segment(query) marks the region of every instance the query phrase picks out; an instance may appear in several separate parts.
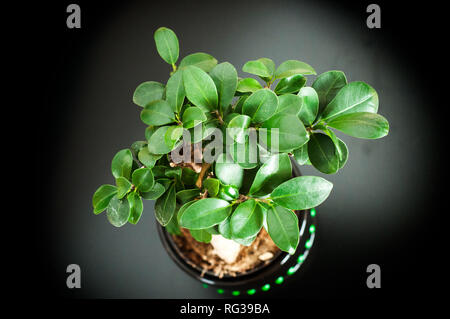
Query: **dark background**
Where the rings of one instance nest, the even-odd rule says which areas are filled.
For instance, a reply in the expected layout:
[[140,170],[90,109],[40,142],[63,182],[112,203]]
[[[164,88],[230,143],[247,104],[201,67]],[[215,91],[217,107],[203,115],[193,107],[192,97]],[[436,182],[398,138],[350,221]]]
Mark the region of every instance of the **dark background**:
[[[439,39],[447,37],[441,8],[432,2],[425,7],[403,2],[392,5],[378,0],[382,14],[382,29],[366,28],[366,7],[371,2],[283,1],[166,2],[132,1],[122,2],[76,1],[81,7],[82,29],[66,29],[67,1],[42,5],[42,28],[38,30],[41,73],[37,82],[42,85],[39,135],[38,204],[40,212],[35,221],[35,250],[42,267],[42,297],[89,298],[213,298],[218,296],[213,290],[206,289],[179,269],[164,251],[157,234],[152,203],[147,202],[139,225],[127,225],[119,229],[110,225],[105,216],[92,214],[91,197],[99,185],[114,182],[110,172],[110,161],[116,152],[143,138],[145,126],[139,119],[139,108],[132,103],[132,93],[139,83],[150,80],[166,83],[171,68],[157,55],[152,33],[160,26],[167,26],[175,31],[180,41],[180,57],[199,51],[210,53],[220,61],[228,61],[235,65],[240,76],[244,75],[240,68],[247,60],[270,56],[277,64],[288,59],[299,59],[312,65],[318,73],[333,69],[344,70],[349,81],[365,81],[377,90],[380,100],[379,112],[389,120],[391,128],[388,137],[374,141],[360,140],[340,135],[349,147],[350,153],[346,167],[336,175],[324,176],[335,185],[328,200],[318,208],[319,224],[313,255],[304,269],[283,284],[283,288],[266,293],[265,297],[326,299],[330,298],[373,299],[423,298],[432,296],[443,280],[440,260],[446,250],[441,250],[443,235],[439,229],[443,224],[439,198],[445,200],[443,151],[447,144],[440,141],[441,121],[448,103],[442,98],[447,91],[437,78],[446,52]],[[82,271],[82,289],[66,289],[66,266],[73,263],[79,264]],[[381,265],[381,289],[371,290],[366,287],[366,266],[373,263]],[[303,174],[324,175],[307,167],[302,169]]]

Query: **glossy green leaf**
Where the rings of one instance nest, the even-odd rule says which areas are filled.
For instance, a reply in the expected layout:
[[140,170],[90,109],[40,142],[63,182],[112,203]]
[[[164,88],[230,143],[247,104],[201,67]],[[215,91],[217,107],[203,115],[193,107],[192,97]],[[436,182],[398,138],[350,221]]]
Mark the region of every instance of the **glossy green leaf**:
[[293,154],[294,158],[299,165],[305,165],[308,161],[309,160],[308,153],[308,144],[304,144],[303,146],[295,150],[294,150]]
[[242,107],[245,101],[250,95],[251,94],[245,94],[240,97],[233,110],[233,112],[237,113],[238,114],[242,113]]
[[194,105],[205,108],[209,110],[216,110],[218,103],[218,99],[217,90],[213,80],[206,72],[197,67],[193,66],[188,66],[183,72],[183,81],[187,97]]
[[205,198],[195,202],[187,208],[182,215],[180,219],[180,226],[190,229],[205,229],[211,227],[220,223],[227,218],[231,211],[231,205],[227,201],[215,198]]
[[220,235],[227,239],[232,239],[232,234],[230,221],[231,219],[231,215],[219,224],[217,226],[218,231]]
[[106,212],[107,218],[112,225],[116,227],[120,227],[127,223],[130,213],[130,207],[129,203],[127,199],[120,199],[114,196],[110,201],[107,207]]
[[157,29],[154,34],[154,38],[159,55],[163,58],[163,60],[172,65],[176,63],[178,59],[179,53],[179,44],[178,39],[176,35],[172,30],[165,27],[160,27],[162,28]]
[[310,136],[310,140],[308,144],[308,156],[313,166],[321,172],[327,174],[333,174],[337,172],[339,168],[339,155],[335,145],[330,137],[324,134],[319,133],[315,133]]
[[135,187],[141,192],[148,192],[153,188],[154,184],[154,177],[152,172],[151,169],[147,168],[141,168],[136,170],[135,170],[132,175],[132,182]]
[[137,157],[141,149],[146,148],[147,144],[147,141],[135,141],[130,147],[132,153],[134,157]]
[[321,177],[315,176],[301,176],[290,179],[278,186],[272,193],[270,197],[276,203],[284,207],[289,209],[302,210],[312,208],[317,206],[324,202],[329,195],[333,186],[330,182]]
[[116,178],[118,178],[122,176],[129,180],[133,161],[133,157],[131,152],[129,149],[125,149],[120,151],[114,156],[111,166],[112,175]]
[[297,74],[290,77],[287,77],[280,80],[275,88],[274,92],[279,95],[284,94],[293,93],[297,93],[306,83],[306,77],[300,74]]
[[359,138],[370,139],[375,139],[383,137],[387,135],[389,131],[389,123],[382,115],[366,112],[360,112],[358,113],[352,113],[343,115],[336,117],[329,121],[328,120],[328,125],[348,135]]
[[240,204],[235,210],[231,216],[231,220],[230,221],[233,237],[242,238],[246,238],[251,237],[258,234],[263,224],[263,212],[260,205],[254,200],[250,199]]
[[343,88],[347,83],[346,75],[341,71],[329,71],[321,74],[316,78],[312,85],[312,86],[316,91],[318,95],[319,99],[319,115],[336,95],[342,87]]
[[315,70],[309,65],[307,63],[296,60],[288,60],[284,62],[276,69],[275,76],[278,79],[289,77],[298,74],[308,75],[312,74],[316,74]]
[[214,82],[217,89],[218,96],[220,109],[223,114],[227,112],[234,96],[236,91],[238,81],[238,77],[237,72],[233,65],[228,62],[223,62],[214,67],[211,71],[210,75]]
[[140,115],[141,119],[145,124],[158,126],[171,123],[175,121],[175,114],[170,106],[167,101],[162,100],[158,100],[150,103],[145,106]]
[[185,97],[185,93],[183,81],[182,70],[179,70],[172,74],[167,83],[166,88],[166,99],[169,105],[173,111],[179,113],[183,105]]
[[127,179],[123,177],[120,177],[116,179],[117,191],[117,196],[120,200],[121,199],[131,190],[132,186],[132,185]]
[[269,72],[270,76],[268,77],[262,78],[267,82],[269,82],[273,78],[275,71],[275,63],[269,58],[260,58],[256,61],[259,61],[263,63]]
[[127,197],[130,207],[130,214],[128,220],[131,224],[137,224],[142,214],[143,210],[143,203],[141,197],[135,192],[131,192]]
[[251,237],[240,239],[242,238],[233,238],[234,241],[241,245],[246,246],[250,246],[255,239],[256,237],[256,235]]
[[299,148],[308,141],[309,137],[305,128],[301,121],[295,116],[288,114],[278,113],[263,123],[262,127],[258,132],[267,136],[267,147],[273,151],[286,152]]
[[145,131],[145,137],[147,141],[150,140],[151,136],[157,129],[157,127],[153,126],[148,126]]
[[179,203],[184,204],[193,200],[194,198],[199,197],[200,193],[200,190],[198,189],[188,189],[186,190],[182,190],[176,193],[176,198],[181,202]]
[[217,197],[228,201],[232,201],[238,198],[239,196],[239,189],[231,185],[221,185],[219,189],[219,191]]
[[273,75],[267,67],[262,61],[257,60],[253,60],[245,63],[242,69],[244,72],[252,74],[259,76],[263,78],[269,78]]
[[155,200],[165,193],[165,187],[161,184],[157,182],[155,182],[151,190],[150,191],[141,193],[142,198],[143,198],[147,200]]
[[189,202],[188,202],[182,205],[178,211],[177,216],[177,223],[180,224],[180,220],[183,214],[187,208],[199,200],[194,200]]
[[246,137],[248,132],[247,128],[249,127],[251,123],[251,119],[249,116],[245,115],[238,115],[234,117],[233,117],[228,124],[227,129],[228,134],[237,142],[240,143],[245,143]]
[[218,157],[215,164],[215,174],[218,179],[225,185],[233,185],[239,189],[242,185],[244,169],[237,164],[233,162],[233,160],[227,157],[225,153],[221,153]]
[[149,152],[153,154],[166,154],[170,152],[179,145],[178,143],[171,147],[166,144],[165,137],[167,132],[169,128],[169,126],[161,126],[163,127],[159,127],[151,137],[149,141],[148,148]]
[[175,187],[173,184],[163,195],[156,200],[155,205],[155,216],[158,221],[162,226],[166,226],[174,215],[176,207],[176,202]]
[[378,96],[375,90],[367,84],[363,82],[351,82],[343,87],[326,107],[321,115],[321,119],[328,121],[339,116],[346,114],[364,112],[377,113],[378,109]]
[[210,72],[217,64],[218,61],[213,57],[210,55],[205,53],[199,52],[200,53],[195,53],[188,55],[181,60],[179,67],[181,69],[183,69],[189,66],[195,66],[201,69],[206,72]]
[[197,173],[193,170],[187,167],[183,167],[182,169],[182,173],[181,178],[182,182],[186,185],[194,185],[197,179],[199,174]]
[[182,235],[182,233],[178,223],[177,218],[175,218],[173,217],[165,227],[166,231],[170,233],[170,234],[177,235]]
[[144,107],[148,104],[154,101],[163,99],[164,93],[164,85],[158,82],[152,81],[148,81],[140,84],[136,89],[133,95],[133,102],[139,106]]
[[205,231],[206,231],[212,235],[220,235],[219,231],[218,230],[218,225],[215,225],[215,226],[205,229]]
[[303,87],[298,94],[301,100],[301,107],[298,116],[305,126],[310,126],[314,121],[317,115],[319,107],[319,99],[316,91],[311,87]]
[[252,118],[252,122],[258,123],[262,123],[268,119],[276,112],[278,105],[278,98],[274,92],[268,89],[262,89],[255,92],[247,98],[243,105],[242,110],[243,114],[250,116]]
[[92,200],[93,212],[97,215],[102,212],[106,209],[111,199],[111,198],[115,196],[117,192],[117,190],[116,186],[106,184],[99,187],[94,194]]
[[282,250],[290,254],[294,254],[299,242],[299,234],[298,219],[294,212],[290,210],[280,206],[272,206],[267,212],[267,226],[269,235],[275,244]]
[[182,168],[180,167],[167,167],[165,170],[164,174],[169,178],[180,178],[182,173]]
[[208,243],[211,241],[212,237],[212,236],[207,230],[201,229],[195,230],[191,229],[190,232],[192,236],[195,240],[199,242]]
[[248,136],[244,143],[240,143],[236,142],[232,143],[229,147],[229,153],[235,163],[239,165],[245,169],[251,169],[258,166],[258,148],[256,143],[251,143]]
[[289,157],[286,153],[282,153],[273,155],[261,166],[257,172],[253,182],[250,188],[249,194],[253,194],[259,196],[269,194],[279,185],[285,181],[292,177],[292,167],[291,162]]
[[183,127],[186,128],[191,128],[207,120],[207,118],[204,112],[198,107],[188,107],[184,112],[182,117]]
[[183,127],[174,125],[169,127],[164,135],[164,141],[167,147],[172,150],[182,143],[180,140],[183,134]]
[[300,97],[296,95],[292,94],[285,94],[278,97],[279,102],[278,107],[276,111],[276,113],[280,113],[291,114],[297,116],[298,112],[299,112],[302,105],[301,102],[302,104]]
[[214,178],[206,178],[208,179],[204,180],[203,185],[208,192],[209,196],[212,197],[216,197],[219,191],[220,186],[220,182],[218,179]]
[[155,166],[157,160],[161,158],[161,155],[151,154],[149,151],[148,146],[143,148],[142,148],[138,154],[138,158],[140,162],[148,168],[151,168]]
[[251,78],[246,78],[239,80],[236,91],[243,93],[247,93],[248,92],[252,93],[257,91],[263,88],[261,84],[255,79]]
[[337,138],[338,140],[339,147],[341,151],[341,153],[339,161],[339,169],[343,168],[345,165],[347,161],[348,157],[348,153],[349,153],[348,149],[346,145],[341,139]]

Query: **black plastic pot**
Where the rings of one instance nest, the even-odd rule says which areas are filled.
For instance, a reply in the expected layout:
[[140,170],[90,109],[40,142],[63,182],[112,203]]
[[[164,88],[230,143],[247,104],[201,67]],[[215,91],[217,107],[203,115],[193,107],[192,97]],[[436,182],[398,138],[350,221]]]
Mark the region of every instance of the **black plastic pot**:
[[[225,276],[221,279],[210,272],[202,273],[201,267],[195,267],[188,263],[169,233],[157,222],[158,232],[164,247],[167,251],[169,255],[181,269],[201,282],[204,287],[214,287],[218,294],[226,296],[247,296],[262,292],[268,291],[280,285],[299,270],[310,253],[310,250],[313,245],[316,233],[316,211],[314,208],[304,211],[298,211],[297,215],[299,219],[300,237],[299,244],[295,254],[291,255],[282,251],[268,264],[259,266],[252,270],[236,276]],[[293,161],[293,176],[301,176],[298,165]]]

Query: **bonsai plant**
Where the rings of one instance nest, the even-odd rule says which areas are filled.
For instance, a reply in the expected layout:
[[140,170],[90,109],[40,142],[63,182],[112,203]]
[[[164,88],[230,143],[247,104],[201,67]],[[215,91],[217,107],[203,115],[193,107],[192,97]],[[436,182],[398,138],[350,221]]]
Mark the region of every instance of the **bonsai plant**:
[[296,60],[288,60],[277,66],[270,58],[261,58],[244,63],[242,70],[259,78],[239,78],[234,66],[228,62],[220,63],[207,53],[196,53],[185,56],[178,65],[179,43],[173,30],[162,27],[155,32],[154,37],[158,53],[172,68],[166,84],[150,81],[140,84],[134,92],[133,102],[142,108],[140,116],[145,125],[145,140],[134,142],[129,149],[120,150],[113,158],[111,168],[116,185],[102,185],[95,193],[92,200],[94,215],[105,211],[111,224],[119,228],[127,223],[137,224],[143,212],[143,200],[155,200],[155,215],[158,222],[170,233],[176,236],[189,237],[201,243],[213,242],[217,256],[232,264],[242,246],[251,246],[258,236],[268,236],[280,250],[292,254],[296,251],[300,235],[297,217],[300,211],[316,207],[326,200],[332,189],[332,184],[320,176],[293,176],[292,165],[311,165],[324,174],[334,174],[345,166],[349,153],[346,144],[335,134],[334,129],[356,138],[375,139],[388,135],[388,121],[378,113],[378,97],[376,91],[364,82],[348,82],[342,71],[330,71],[320,74],[310,86],[306,86],[308,75],[316,75],[315,70],[309,64]]

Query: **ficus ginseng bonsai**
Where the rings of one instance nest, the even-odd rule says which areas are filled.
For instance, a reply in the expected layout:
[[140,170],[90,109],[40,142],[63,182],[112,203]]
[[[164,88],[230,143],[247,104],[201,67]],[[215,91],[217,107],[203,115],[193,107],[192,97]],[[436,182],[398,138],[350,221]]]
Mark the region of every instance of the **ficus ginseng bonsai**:
[[214,233],[249,246],[264,226],[276,245],[283,251],[294,253],[299,241],[298,219],[294,211],[312,208],[322,203],[330,193],[333,184],[318,176],[293,177],[290,156],[300,165],[312,165],[322,173],[334,174],[345,165],[348,155],[347,145],[333,132],[332,128],[354,137],[368,139],[380,138],[388,134],[388,121],[378,114],[378,97],[376,91],[364,82],[348,82],[342,71],[329,71],[319,75],[309,88],[305,75],[316,75],[315,70],[308,64],[295,60],[287,60],[276,68],[272,59],[262,58],[246,62],[242,71],[258,76],[264,84],[254,78],[239,78],[233,65],[227,62],[218,64],[216,59],[205,53],[196,53],[185,56],[177,66],[180,45],[173,30],[161,27],[154,34],[157,50],[162,59],[173,67],[166,85],[152,81],[141,83],[134,92],[133,102],[142,108],[141,119],[148,126],[145,131],[145,141],[134,142],[130,148],[119,151],[112,160],[112,172],[116,185],[102,185],[93,196],[94,213],[98,214],[105,210],[109,221],[115,226],[120,227],[127,223],[137,224],[143,211],[143,199],[156,200],[155,209],[156,218],[170,233],[180,235],[180,227],[188,229],[197,241],[208,243]]

